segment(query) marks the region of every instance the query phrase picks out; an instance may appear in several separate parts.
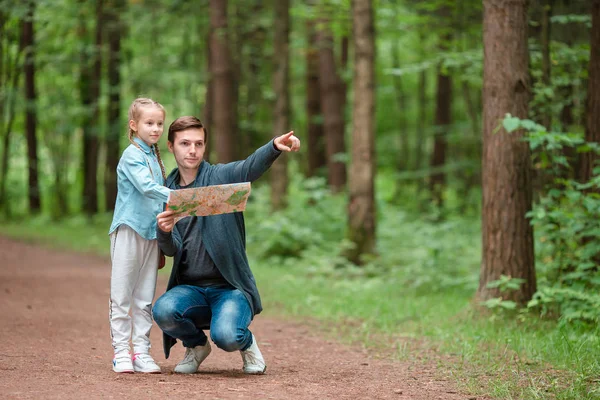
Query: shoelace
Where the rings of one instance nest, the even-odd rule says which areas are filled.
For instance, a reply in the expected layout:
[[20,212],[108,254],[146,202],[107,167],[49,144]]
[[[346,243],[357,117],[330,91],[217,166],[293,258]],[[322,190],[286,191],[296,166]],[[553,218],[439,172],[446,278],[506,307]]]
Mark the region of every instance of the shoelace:
[[196,360],[195,355],[193,350],[189,348],[186,348],[186,352],[184,358],[181,363],[183,364],[193,362],[191,361],[196,362]]
[[242,353],[245,364],[259,364],[258,359],[252,352],[248,351],[243,351]]

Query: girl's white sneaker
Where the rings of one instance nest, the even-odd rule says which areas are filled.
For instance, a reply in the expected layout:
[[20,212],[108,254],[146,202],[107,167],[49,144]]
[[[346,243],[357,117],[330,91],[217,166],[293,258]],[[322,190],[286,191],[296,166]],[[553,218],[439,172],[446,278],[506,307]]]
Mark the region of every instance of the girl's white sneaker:
[[115,354],[113,360],[113,371],[117,373],[133,373],[134,371],[131,356],[129,351],[122,351]]
[[158,374],[162,372],[160,368],[149,354],[145,353],[135,353],[133,357],[133,368],[135,372]]

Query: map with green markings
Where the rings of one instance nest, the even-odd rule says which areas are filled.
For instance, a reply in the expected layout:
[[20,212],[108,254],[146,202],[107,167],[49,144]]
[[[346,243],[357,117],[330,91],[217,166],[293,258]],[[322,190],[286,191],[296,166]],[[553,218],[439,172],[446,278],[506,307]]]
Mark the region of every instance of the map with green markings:
[[172,191],[167,202],[167,209],[175,211],[175,222],[188,216],[206,216],[245,211],[247,201],[251,191],[251,184],[247,182],[240,183],[209,186],[197,188],[183,189]]

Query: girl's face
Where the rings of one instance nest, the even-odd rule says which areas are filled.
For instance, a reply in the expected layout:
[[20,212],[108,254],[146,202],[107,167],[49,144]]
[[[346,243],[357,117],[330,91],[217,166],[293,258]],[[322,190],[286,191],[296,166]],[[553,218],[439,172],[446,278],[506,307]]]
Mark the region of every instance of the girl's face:
[[135,120],[129,120],[129,126],[136,134],[143,141],[150,146],[156,144],[159,140],[163,133],[164,127],[164,120],[165,116],[163,110],[154,106],[140,107],[139,113],[139,117],[136,122]]

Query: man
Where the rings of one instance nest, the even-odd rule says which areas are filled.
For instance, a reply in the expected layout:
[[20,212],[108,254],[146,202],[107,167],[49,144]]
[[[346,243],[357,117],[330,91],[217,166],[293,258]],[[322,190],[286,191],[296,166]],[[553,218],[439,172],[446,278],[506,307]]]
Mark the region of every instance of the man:
[[[186,348],[185,358],[173,369],[178,373],[195,373],[202,362],[211,352],[211,344],[203,330],[210,329],[211,340],[220,348],[229,352],[240,350],[243,361],[243,372],[250,374],[261,374],[266,371],[266,365],[255,338],[248,328],[254,316],[262,311],[261,301],[252,272],[249,267],[245,249],[245,231],[243,214],[239,212],[203,217],[186,217],[175,224],[173,210],[160,213],[157,217],[157,237],[160,248],[168,256],[174,256],[173,267],[166,292],[156,302],[153,308],[153,317],[163,332],[164,349],[166,358],[178,338]],[[282,152],[299,151],[301,141],[290,132],[276,138],[257,150],[245,160],[224,164],[212,165],[203,160],[207,132],[198,118],[187,116],[178,118],[170,125],[168,133],[168,148],[174,155],[177,165],[167,179],[166,186],[172,189],[180,189],[241,182],[251,182],[259,178],[272,164]]]

